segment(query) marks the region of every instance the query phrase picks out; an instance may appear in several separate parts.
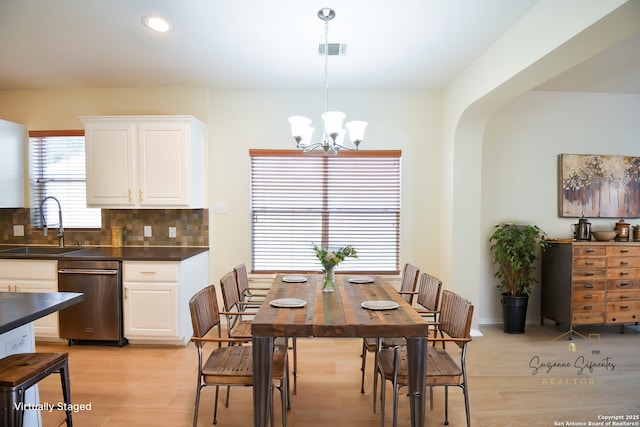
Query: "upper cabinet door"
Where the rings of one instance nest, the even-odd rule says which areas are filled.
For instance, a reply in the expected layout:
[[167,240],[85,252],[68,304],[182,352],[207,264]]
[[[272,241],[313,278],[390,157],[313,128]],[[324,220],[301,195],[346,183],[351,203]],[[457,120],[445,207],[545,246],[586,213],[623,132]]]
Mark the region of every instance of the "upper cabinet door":
[[26,135],[26,127],[22,125],[10,122],[4,120],[0,120],[0,150],[2,154],[0,157],[0,186],[3,188],[0,192],[0,208],[20,208],[25,206],[24,191],[25,180],[24,159]]
[[85,128],[86,178],[87,203],[88,207],[134,207],[136,202],[134,190],[137,186],[134,172],[135,158],[135,127],[134,123],[100,122],[87,124]]
[[118,117],[84,117],[87,152],[87,204],[93,207],[114,208],[206,208],[206,159],[204,143],[204,124],[191,116],[122,116]]

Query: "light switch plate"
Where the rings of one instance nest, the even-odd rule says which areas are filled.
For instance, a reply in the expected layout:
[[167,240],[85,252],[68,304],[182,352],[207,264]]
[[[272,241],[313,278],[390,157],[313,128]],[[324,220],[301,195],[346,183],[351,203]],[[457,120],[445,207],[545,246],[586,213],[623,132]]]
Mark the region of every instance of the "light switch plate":
[[169,238],[176,238],[176,227],[169,227],[168,230],[168,234]]
[[144,237],[152,237],[152,227],[150,226],[144,226]]
[[226,203],[215,203],[214,210],[215,214],[225,214],[227,213],[226,208]]
[[24,225],[13,225],[13,235],[16,237],[23,237],[24,235]]

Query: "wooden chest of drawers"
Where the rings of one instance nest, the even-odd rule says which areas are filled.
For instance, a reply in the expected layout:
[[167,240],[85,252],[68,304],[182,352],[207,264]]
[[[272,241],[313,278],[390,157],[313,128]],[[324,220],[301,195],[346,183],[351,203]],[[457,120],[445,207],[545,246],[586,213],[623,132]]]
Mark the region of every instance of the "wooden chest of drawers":
[[572,329],[575,325],[594,324],[614,324],[635,323],[640,321],[640,243],[594,242],[575,242],[571,243],[552,243],[542,256],[542,265],[541,322],[546,318],[559,323],[568,323]]

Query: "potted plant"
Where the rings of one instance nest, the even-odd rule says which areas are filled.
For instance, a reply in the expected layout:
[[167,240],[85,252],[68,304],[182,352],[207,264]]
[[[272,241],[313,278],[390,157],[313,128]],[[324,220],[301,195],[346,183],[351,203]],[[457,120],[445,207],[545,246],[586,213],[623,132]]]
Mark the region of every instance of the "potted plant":
[[534,275],[535,269],[535,262],[539,253],[547,247],[546,234],[538,227],[534,225],[522,225],[511,223],[500,223],[489,238],[493,264],[497,267],[494,276],[500,280],[497,287],[501,292],[502,298],[504,333],[524,333],[528,297],[533,286],[537,281]]

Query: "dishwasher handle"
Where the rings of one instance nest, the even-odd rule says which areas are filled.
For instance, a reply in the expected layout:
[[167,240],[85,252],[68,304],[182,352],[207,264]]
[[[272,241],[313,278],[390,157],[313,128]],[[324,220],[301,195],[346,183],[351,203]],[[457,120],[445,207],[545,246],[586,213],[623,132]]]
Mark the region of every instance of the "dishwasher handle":
[[59,269],[58,272],[60,274],[75,274],[96,275],[117,275],[119,270],[107,269],[75,269]]

